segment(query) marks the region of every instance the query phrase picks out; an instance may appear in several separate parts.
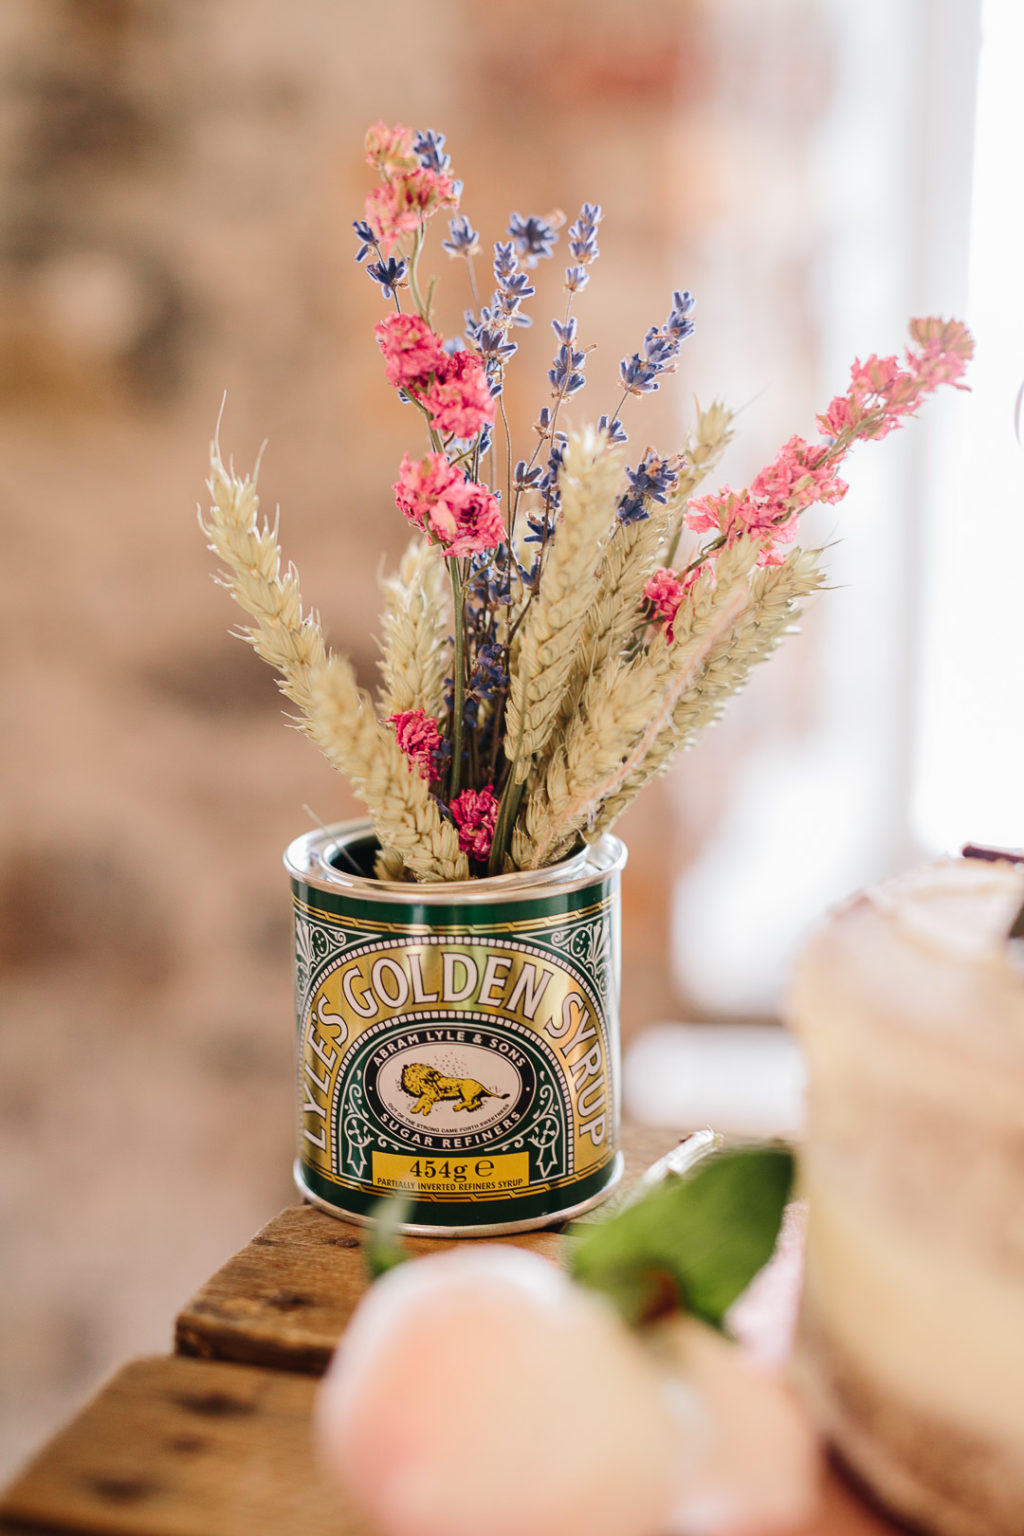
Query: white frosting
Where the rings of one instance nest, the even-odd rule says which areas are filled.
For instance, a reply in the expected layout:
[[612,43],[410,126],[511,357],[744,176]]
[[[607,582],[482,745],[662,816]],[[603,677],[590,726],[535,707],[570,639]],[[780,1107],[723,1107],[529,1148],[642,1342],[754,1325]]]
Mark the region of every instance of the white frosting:
[[1003,960],[1006,953],[1006,936],[1024,901],[1024,866],[964,858],[932,865],[895,879],[867,893],[867,898],[880,913],[892,919],[905,938],[947,956]]
[[[805,1304],[825,1343],[833,1342],[884,1398],[927,1419],[936,1417],[1024,1460],[1024,1231],[1020,1202],[1020,1149],[1024,1142],[1024,973],[1007,935],[1024,901],[1024,867],[978,860],[948,860],[910,873],[851,900],[812,936],[797,963],[791,997],[791,1021],[803,1040],[809,1067],[808,1135],[800,1170],[810,1209]],[[864,1447],[878,1431],[867,1421],[857,1429]],[[859,1469],[870,1480],[870,1457]]]
[[944,1418],[985,1439],[990,1437],[1018,1448],[1024,1465],[1024,1332],[1020,1288],[1016,1281],[978,1264],[971,1252],[935,1252],[906,1229],[843,1193],[841,1201],[832,1200],[827,1181],[807,1188],[812,1214],[808,1246],[809,1301],[826,1321],[829,1335],[883,1393],[929,1417]]

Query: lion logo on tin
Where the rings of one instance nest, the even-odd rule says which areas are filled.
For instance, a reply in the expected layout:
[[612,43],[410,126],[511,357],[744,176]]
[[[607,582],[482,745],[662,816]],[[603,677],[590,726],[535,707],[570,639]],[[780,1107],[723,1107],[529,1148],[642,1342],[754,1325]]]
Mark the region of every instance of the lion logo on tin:
[[432,1067],[423,1063],[412,1062],[406,1065],[401,1074],[400,1085],[402,1090],[417,1101],[412,1107],[411,1113],[421,1113],[426,1117],[436,1104],[443,1101],[456,1100],[454,1111],[466,1110],[472,1113],[480,1109],[485,1098],[508,1098],[509,1094],[498,1094],[472,1078],[455,1078],[441,1075]]

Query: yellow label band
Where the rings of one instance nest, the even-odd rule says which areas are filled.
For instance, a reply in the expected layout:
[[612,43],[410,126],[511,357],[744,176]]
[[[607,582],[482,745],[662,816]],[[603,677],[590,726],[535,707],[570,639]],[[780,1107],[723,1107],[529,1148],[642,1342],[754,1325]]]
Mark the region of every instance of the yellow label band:
[[481,1195],[498,1196],[527,1188],[529,1181],[529,1155],[526,1151],[492,1157],[476,1154],[402,1156],[374,1151],[372,1155],[372,1176],[374,1185],[389,1192],[417,1194],[421,1198],[443,1195],[472,1199]]

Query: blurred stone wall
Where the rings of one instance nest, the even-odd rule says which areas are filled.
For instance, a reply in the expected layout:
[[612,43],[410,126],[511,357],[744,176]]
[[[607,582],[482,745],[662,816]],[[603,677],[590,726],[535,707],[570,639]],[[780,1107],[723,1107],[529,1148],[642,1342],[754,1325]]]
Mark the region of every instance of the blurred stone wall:
[[[444,129],[486,250],[508,215],[603,202],[602,257],[579,309],[582,337],[598,344],[580,411],[595,416],[615,403],[617,363],[666,312],[673,286],[699,292],[698,328],[679,378],[632,413],[632,442],[671,448],[687,425],[692,393],[724,392],[737,404],[771,385],[732,462],[739,479],[814,408],[815,320],[810,280],[819,232],[807,210],[806,146],[827,95],[828,51],[817,0],[650,0],[646,3],[453,0],[375,8],[324,0],[9,0],[0,13],[0,594],[6,787],[0,807],[0,1242],[4,1255],[0,1468],[26,1453],[104,1371],[133,1351],[167,1348],[173,1311],[222,1259],[291,1197],[292,1012],[285,843],[309,826],[304,804],[329,821],[357,811],[348,790],[283,721],[273,678],[227,631],[234,619],[195,524],[208,443],[226,390],[222,446],[248,468],[266,438],[260,489],[332,637],[373,684],[378,561],[398,555],[405,535],[388,490],[412,428],[387,387],[371,335],[380,296],[354,264],[351,225],[370,183],[361,148],[365,125],[380,117]],[[666,915],[671,879],[707,830],[696,816],[668,826],[670,800],[656,786],[626,820],[626,1030],[685,1006],[669,984]],[[521,440],[539,405],[553,339],[545,321],[526,334],[507,400]],[[730,760],[766,706],[753,701],[703,771],[726,795]],[[798,710],[805,651],[779,661],[772,695]],[[561,260],[540,277],[535,315],[555,313]],[[450,268],[441,319],[455,330],[466,298]]]

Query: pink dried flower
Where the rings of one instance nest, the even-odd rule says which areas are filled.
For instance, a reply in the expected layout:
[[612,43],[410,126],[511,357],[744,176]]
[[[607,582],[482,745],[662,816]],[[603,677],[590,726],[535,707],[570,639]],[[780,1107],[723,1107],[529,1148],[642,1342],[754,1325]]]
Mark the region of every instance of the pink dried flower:
[[658,616],[665,620],[665,639],[668,644],[672,643],[674,636],[674,620],[688,589],[693,585],[697,572],[690,573],[689,578],[680,578],[672,569],[662,567],[644,584],[643,595],[653,606]]
[[430,413],[433,427],[440,432],[453,434],[458,438],[467,439],[476,435],[484,425],[494,424],[497,403],[490,390],[484,365],[479,357],[465,351],[459,351],[444,357],[438,368],[434,384],[421,398]]
[[385,362],[385,369],[389,382],[396,387],[416,388],[425,386],[431,375],[441,369],[448,361],[443,349],[442,339],[420,316],[395,313],[375,325],[375,335]]
[[719,493],[689,501],[685,525],[693,531],[712,531],[729,542],[746,534],[763,540],[757,563],[761,565],[781,563],[775,545],[791,543],[795,537],[800,513],[815,502],[835,503],[845,495],[849,486],[836,473],[841,456],[831,456],[826,446],[811,446],[795,435],[782,447],[774,461],[757,475],[749,488],[737,493],[727,486]]
[[367,163],[377,168],[384,177],[389,179],[398,174],[415,169],[420,163],[413,147],[414,134],[412,130],[401,125],[390,127],[380,120],[368,129],[365,141]]
[[773,463],[760,472],[748,489],[737,493],[727,486],[716,494],[690,500],[685,522],[692,531],[711,532],[727,543],[746,533],[762,539],[758,565],[778,565],[783,559],[776,546],[793,541],[800,513],[813,503],[840,501],[849,488],[838,475],[838,467],[856,439],[881,439],[916,412],[926,395],[945,382],[966,389],[959,381],[973,352],[973,340],[962,322],[928,318],[911,321],[910,334],[920,350],[907,349],[905,368],[894,355],[854,361],[848,393],[834,398],[825,413],[816,417],[819,428],[831,442],[812,446],[795,435],[784,445]]
[[452,466],[444,453],[428,453],[422,460],[412,461],[407,452],[403,457],[399,478],[393,485],[397,506],[409,522],[421,530],[442,539],[453,537],[457,526],[456,509],[464,480],[462,473]]
[[370,192],[366,200],[366,220],[380,243],[384,255],[388,256],[403,234],[413,232],[430,217],[442,208],[458,206],[458,195],[453,181],[446,174],[419,167],[396,176]]
[[494,833],[499,805],[491,784],[478,791],[467,789],[452,801],[450,808],[459,831],[459,845],[461,850],[477,860],[484,860],[489,854]]
[[436,753],[441,746],[442,740],[436,719],[421,708],[389,715],[388,720],[394,725],[397,742],[410,761],[410,769],[416,768],[424,779],[432,778]]
[[773,500],[754,498],[749,490],[736,492],[726,485],[719,493],[690,500],[685,521],[687,527],[694,531],[710,531],[730,543],[741,536],[751,536],[773,541],[792,542],[796,528],[796,512]]
[[422,460],[414,461],[405,453],[398,478],[393,487],[398,508],[409,521],[445,546],[444,555],[461,556],[496,547],[505,538],[505,528],[498,501],[487,488],[464,477],[441,453],[429,453]]
[[923,354],[930,358],[944,358],[951,367],[954,361],[959,362],[961,374],[973,355],[974,343],[970,332],[963,322],[956,320],[945,321],[937,317],[914,318],[910,323],[909,332],[911,339],[923,349]]
[[506,529],[499,502],[492,492],[478,482],[464,481],[455,506],[455,528],[451,534],[442,536],[442,542],[446,542],[445,556],[464,556],[495,548],[506,538]]
[[856,358],[851,368],[851,397],[856,398],[871,394],[882,393],[891,389],[901,372],[897,356],[881,358],[873,353],[863,364]]
[[842,499],[848,488],[837,476],[837,460],[829,460],[828,449],[820,445],[812,447],[798,436],[792,436],[783,447],[772,464],[760,472],[750,485],[750,495],[756,500],[774,505],[777,515],[783,516],[790,511],[798,512],[816,502],[834,503]]
[[968,388],[959,382],[973,353],[973,340],[963,323],[930,317],[911,321],[909,334],[920,350],[907,349],[903,368],[895,356],[880,358],[873,354],[863,363],[856,359],[851,370],[851,383],[847,395],[834,398],[826,413],[817,418],[820,430],[836,442],[838,458],[859,438],[880,439],[901,425],[904,418],[914,415],[925,397],[944,383],[961,389]]

